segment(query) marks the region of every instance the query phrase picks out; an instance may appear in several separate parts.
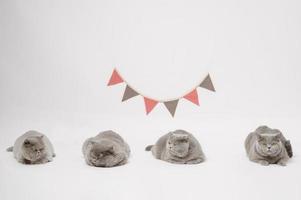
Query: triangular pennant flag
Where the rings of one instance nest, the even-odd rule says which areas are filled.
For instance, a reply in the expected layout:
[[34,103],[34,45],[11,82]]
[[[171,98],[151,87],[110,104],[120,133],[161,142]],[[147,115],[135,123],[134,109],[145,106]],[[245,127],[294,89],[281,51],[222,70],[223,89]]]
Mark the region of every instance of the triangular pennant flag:
[[146,112],[148,115],[150,113],[157,104],[158,102],[154,100],[144,97],[145,106]]
[[202,87],[211,91],[215,92],[215,88],[214,87],[211,79],[209,73],[207,76],[200,85],[200,87]]
[[140,94],[137,93],[137,92],[127,85],[123,96],[122,101],[125,101]]
[[198,94],[196,89],[193,90],[193,91],[184,96],[184,98],[188,100],[197,105],[199,105],[199,103]]
[[115,69],[114,70],[108,83],[108,86],[114,85],[120,83],[124,82],[124,81]]
[[164,102],[164,104],[172,116],[174,117],[177,106],[179,100],[178,99],[176,100]]

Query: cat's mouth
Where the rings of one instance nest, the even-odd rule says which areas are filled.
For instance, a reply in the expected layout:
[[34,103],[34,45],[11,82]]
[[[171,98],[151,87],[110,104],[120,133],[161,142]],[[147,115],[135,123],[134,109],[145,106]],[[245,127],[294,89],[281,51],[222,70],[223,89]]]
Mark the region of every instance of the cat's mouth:
[[106,159],[114,156],[115,155],[114,152],[110,151],[105,151],[101,152],[95,155],[96,154],[92,155],[93,160],[96,162],[101,160],[105,160]]
[[38,155],[36,153],[27,155],[26,154],[22,156],[26,159],[24,160],[28,160],[30,162],[35,162],[41,159],[42,158],[42,154],[38,154]]
[[274,151],[270,149],[269,149],[267,150],[266,150],[265,154],[268,156],[275,156],[279,155],[280,151]]
[[187,156],[187,152],[185,151],[175,151],[171,150],[171,154],[177,157],[182,158],[186,156]]
[[114,166],[116,158],[116,155],[114,153],[110,152],[103,152],[99,157],[95,158],[94,158],[92,162],[94,166],[99,167],[109,167]]
[[270,155],[274,154],[275,153],[271,150],[267,150],[267,154]]
[[110,151],[105,151],[101,153],[101,157],[111,156],[114,155],[114,152]]

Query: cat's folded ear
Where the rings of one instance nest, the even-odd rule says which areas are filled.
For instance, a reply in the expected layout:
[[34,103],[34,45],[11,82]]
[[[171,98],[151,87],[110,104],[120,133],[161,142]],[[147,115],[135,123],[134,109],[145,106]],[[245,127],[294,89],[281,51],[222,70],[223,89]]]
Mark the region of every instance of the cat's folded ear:
[[282,134],[282,132],[278,129],[272,129],[273,133]]
[[280,140],[281,136],[281,132],[280,131],[276,133],[275,134],[275,138],[279,140]]
[[256,131],[256,136],[258,141],[259,139],[259,141],[264,139],[265,138],[261,135],[262,134]]
[[265,132],[270,128],[268,126],[262,125],[264,126],[260,126],[256,129],[255,133],[256,132],[262,133]]
[[91,140],[90,139],[89,144],[94,145],[98,142],[95,142],[97,141]]
[[189,136],[186,134],[184,134],[180,133],[182,134],[174,133],[173,135],[173,139],[179,141],[179,140],[184,141],[188,141],[189,140]]
[[189,139],[189,135],[186,134],[182,136],[182,139],[187,140]]

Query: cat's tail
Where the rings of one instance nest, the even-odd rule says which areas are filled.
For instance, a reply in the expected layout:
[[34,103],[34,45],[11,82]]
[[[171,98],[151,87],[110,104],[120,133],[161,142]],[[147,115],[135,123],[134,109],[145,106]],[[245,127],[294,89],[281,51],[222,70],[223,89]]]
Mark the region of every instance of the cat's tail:
[[151,150],[154,145],[148,145],[145,149],[145,151],[151,151]]
[[287,151],[289,157],[291,158],[293,156],[293,152],[292,147],[290,141],[291,140],[286,140],[285,145],[285,147]]
[[5,150],[8,152],[12,152],[13,150],[13,146],[10,147]]

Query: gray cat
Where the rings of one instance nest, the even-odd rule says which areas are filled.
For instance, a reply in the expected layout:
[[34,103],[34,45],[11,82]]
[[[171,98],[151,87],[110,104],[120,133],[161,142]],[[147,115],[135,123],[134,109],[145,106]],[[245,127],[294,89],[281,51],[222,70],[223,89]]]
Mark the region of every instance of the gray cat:
[[100,167],[111,167],[123,165],[127,163],[130,153],[130,149],[127,143],[123,140],[121,136],[116,133],[112,131],[105,131],[100,133],[96,136],[88,139],[84,143],[82,149],[86,163],[91,166]]
[[13,152],[14,156],[18,162],[25,164],[41,164],[46,163],[52,161],[55,156],[54,150],[52,145],[48,138],[44,135],[43,134],[36,131],[28,131],[17,139],[13,147],[9,147],[6,151]]
[[285,166],[289,158],[293,156],[292,148],[289,140],[286,140],[282,133],[276,129],[272,129],[266,126],[261,126],[253,132],[249,134],[245,141],[245,148],[248,156],[251,161],[259,163],[263,165],[276,164],[280,165]]
[[205,156],[197,139],[191,134],[183,130],[175,130],[177,131],[167,133],[158,140],[155,145],[150,145],[146,147],[145,151],[152,151],[153,156],[158,159],[172,163],[179,164],[197,164],[205,161]]

